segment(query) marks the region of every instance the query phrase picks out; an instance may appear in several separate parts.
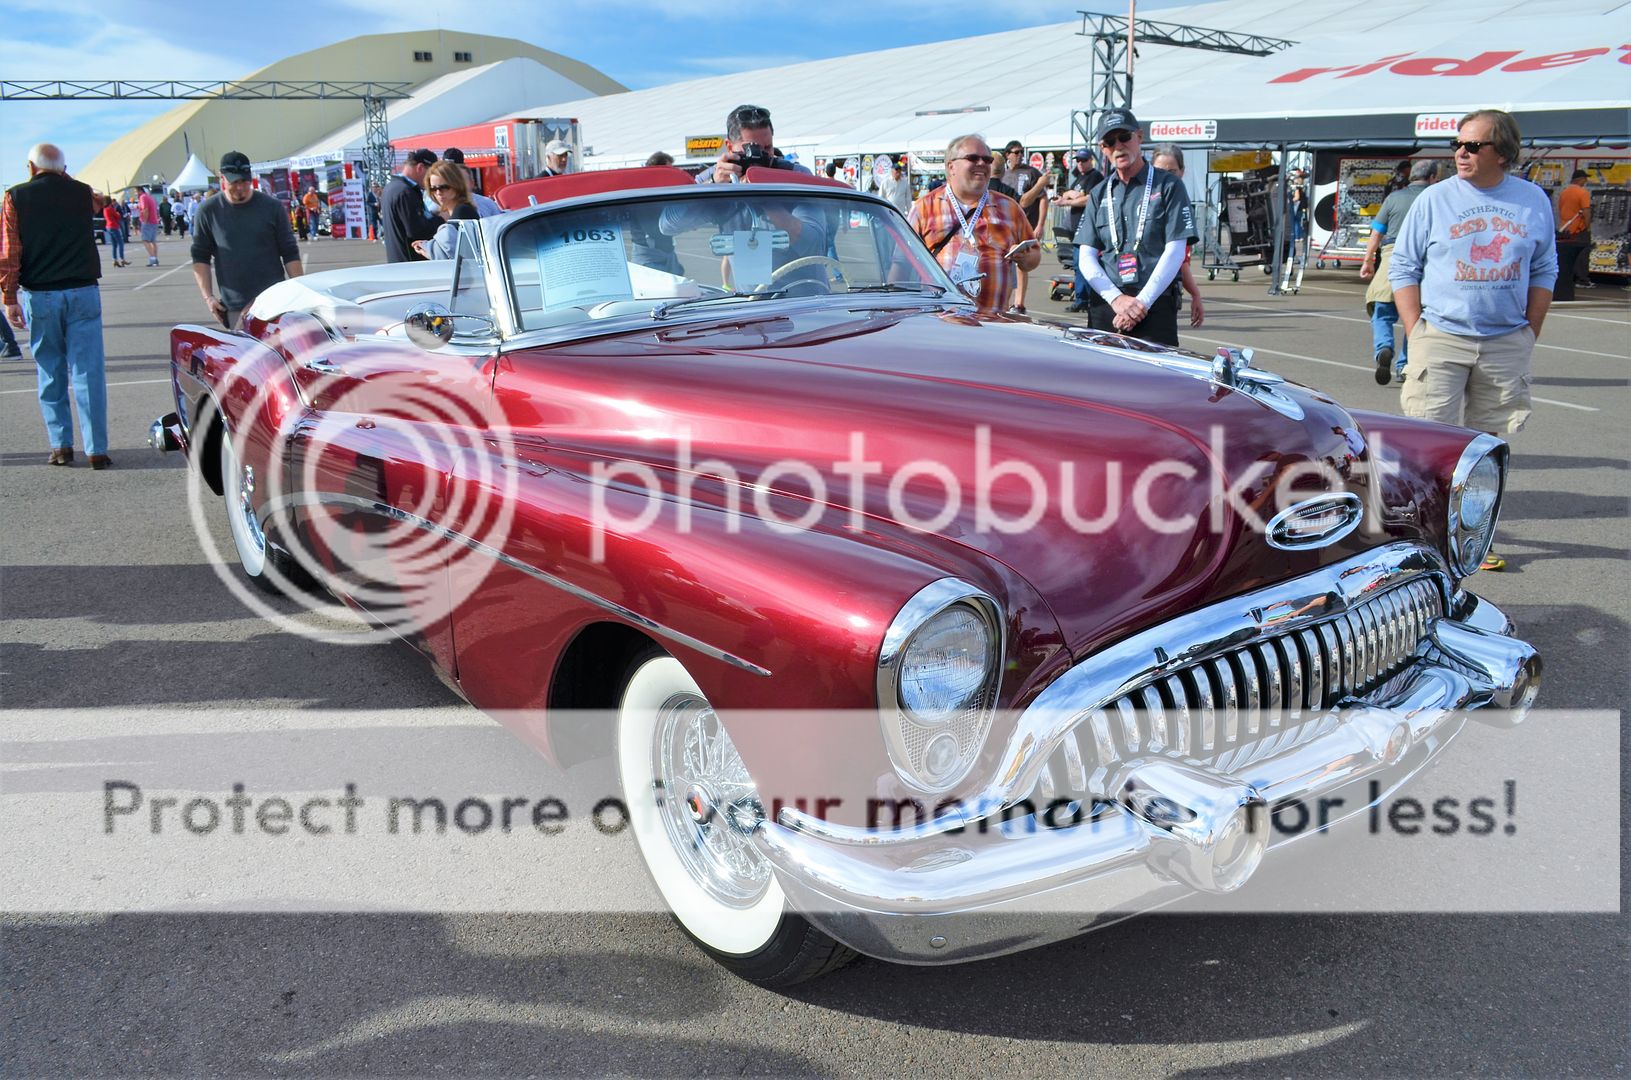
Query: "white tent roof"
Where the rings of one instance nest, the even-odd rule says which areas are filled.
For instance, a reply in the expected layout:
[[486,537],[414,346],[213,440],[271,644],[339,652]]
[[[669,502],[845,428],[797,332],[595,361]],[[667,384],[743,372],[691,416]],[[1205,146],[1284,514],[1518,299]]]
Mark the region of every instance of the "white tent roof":
[[[407,99],[387,102],[387,123],[394,136],[404,132],[428,132],[482,123],[492,116],[495,102],[551,102],[585,97],[591,91],[536,60],[524,57],[515,57],[438,77],[415,90]],[[360,118],[289,156],[299,167],[358,156],[364,145],[364,126]]]
[[[1157,45],[1138,46],[1133,107],[1142,120],[1241,117],[1294,118],[1373,113],[1453,112],[1486,105],[1524,111],[1618,109],[1618,133],[1624,136],[1627,71],[1618,47],[1631,38],[1631,8],[1614,0],[1534,0],[1493,5],[1484,0],[1227,0],[1154,11],[1158,21],[1266,35],[1300,42],[1290,50],[1260,58]],[[771,109],[780,147],[805,159],[870,150],[938,149],[956,135],[975,129],[998,141],[1016,138],[1039,148],[1071,146],[1070,113],[1092,102],[1091,42],[1078,34],[1079,21],[703,79],[595,98],[545,102],[504,115],[527,115],[550,111],[580,119],[590,168],[642,163],[656,149],[680,155],[687,136],[721,134],[727,111],[746,101]],[[1278,84],[1273,80],[1301,68],[1365,65],[1383,58],[1468,60],[1488,52],[1516,52],[1506,63],[1534,65],[1544,53],[1603,49],[1572,64],[1555,59],[1531,71],[1500,71],[1501,63],[1473,77],[1403,75],[1384,69],[1339,80],[1336,72]]]
[[204,190],[210,187],[211,174],[195,154],[190,154],[187,162],[174,181],[170,182],[169,189],[179,191],[189,191]]

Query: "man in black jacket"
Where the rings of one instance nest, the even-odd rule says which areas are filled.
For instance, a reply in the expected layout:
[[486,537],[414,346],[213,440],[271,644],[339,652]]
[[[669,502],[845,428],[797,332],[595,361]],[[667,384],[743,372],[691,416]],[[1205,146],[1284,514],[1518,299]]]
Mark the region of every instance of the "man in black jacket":
[[438,159],[432,151],[422,148],[410,152],[399,173],[393,175],[385,187],[381,197],[381,211],[388,262],[424,261],[412,246],[415,241],[432,239],[441,222],[426,213],[422,184],[428,170]]
[[41,143],[29,155],[30,180],[7,191],[0,206],[0,296],[7,321],[16,329],[30,329],[31,348],[38,370],[40,404],[51,445],[47,464],[70,465],[74,458],[73,420],[69,402],[70,377],[86,451],[93,470],[110,466],[107,447],[105,362],[98,281],[101,267],[93,232],[94,199],[90,187],[66,176],[63,154],[55,145]]

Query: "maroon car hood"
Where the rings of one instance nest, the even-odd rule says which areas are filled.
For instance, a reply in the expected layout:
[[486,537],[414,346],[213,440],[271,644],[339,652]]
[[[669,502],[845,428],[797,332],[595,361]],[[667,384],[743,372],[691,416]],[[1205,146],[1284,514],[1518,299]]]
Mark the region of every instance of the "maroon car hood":
[[[689,436],[689,460],[721,462],[752,482],[775,462],[808,462],[835,507],[826,524],[848,522],[854,440],[863,440],[865,530],[891,529],[890,481],[894,479],[900,505],[943,538],[998,558],[1031,582],[1052,607],[1076,656],[1202,602],[1310,571],[1378,542],[1366,529],[1328,547],[1295,553],[1271,548],[1224,502],[1212,513],[1216,494],[1266,464],[1238,498],[1261,502],[1279,470],[1307,469],[1296,490],[1312,495],[1332,487],[1305,467],[1322,462],[1344,478],[1335,487],[1357,493],[1375,525],[1369,477],[1351,466],[1366,457],[1363,437],[1344,410],[1310,390],[1288,388],[1306,417],[1293,420],[1247,395],[1096,345],[1069,342],[1060,327],[987,321],[929,311],[789,311],[743,314],[740,323],[678,326],[507,356],[497,378],[498,401],[511,422],[565,451],[672,466],[677,438]],[[1014,527],[1034,498],[1022,467],[990,484],[992,515],[982,515],[977,496],[981,429],[989,429],[989,462],[1023,462],[1037,469],[1046,497],[1033,527]],[[794,518],[816,487],[803,468],[782,467],[767,486],[790,497],[776,512]],[[952,480],[960,492],[954,513],[945,492]]]

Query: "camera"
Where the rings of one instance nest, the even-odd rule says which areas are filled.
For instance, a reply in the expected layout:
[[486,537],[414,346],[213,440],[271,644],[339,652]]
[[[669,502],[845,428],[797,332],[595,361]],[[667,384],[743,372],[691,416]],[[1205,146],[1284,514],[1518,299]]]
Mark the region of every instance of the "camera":
[[735,155],[737,163],[744,170],[755,167],[779,169],[788,167],[784,161],[759,144],[746,142]]

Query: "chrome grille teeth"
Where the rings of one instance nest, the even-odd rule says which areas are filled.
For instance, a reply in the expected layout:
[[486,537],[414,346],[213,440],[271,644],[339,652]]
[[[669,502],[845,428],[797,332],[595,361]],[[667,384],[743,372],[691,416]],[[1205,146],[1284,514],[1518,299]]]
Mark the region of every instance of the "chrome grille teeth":
[[1154,686],[1148,686],[1139,694],[1146,719],[1146,729],[1148,733],[1147,744],[1151,753],[1159,753],[1166,750],[1170,742],[1166,715],[1159,693]]
[[1431,622],[1443,612],[1442,594],[1434,582],[1416,580],[1316,624],[1237,647],[1234,651],[1197,662],[1097,708],[1073,730],[1041,771],[1036,789],[1041,798],[1077,797],[1096,791],[1120,763],[1142,754],[1170,754],[1244,766],[1298,740],[1315,728],[1336,722],[1328,710],[1347,697],[1366,694],[1398,673],[1416,652]]

